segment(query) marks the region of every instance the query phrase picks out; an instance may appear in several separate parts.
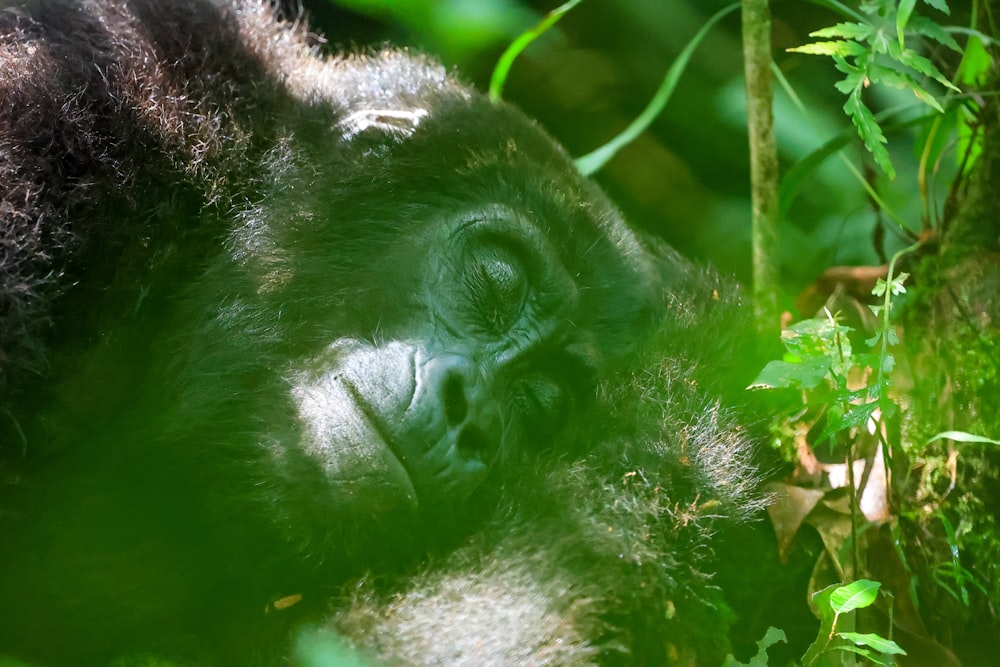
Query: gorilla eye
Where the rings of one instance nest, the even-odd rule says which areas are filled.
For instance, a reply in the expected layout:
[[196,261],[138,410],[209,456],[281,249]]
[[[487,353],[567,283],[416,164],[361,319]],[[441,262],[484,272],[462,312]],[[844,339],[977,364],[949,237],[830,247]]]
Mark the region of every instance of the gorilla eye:
[[473,306],[475,323],[488,333],[500,335],[507,332],[520,317],[528,292],[528,285],[520,260],[512,250],[501,246],[488,246],[475,254],[468,262],[464,270],[464,285]]
[[568,399],[564,390],[555,380],[545,375],[530,375],[523,380],[521,386],[522,403],[525,419],[530,428],[541,430],[547,435],[551,435],[560,429],[566,417]]

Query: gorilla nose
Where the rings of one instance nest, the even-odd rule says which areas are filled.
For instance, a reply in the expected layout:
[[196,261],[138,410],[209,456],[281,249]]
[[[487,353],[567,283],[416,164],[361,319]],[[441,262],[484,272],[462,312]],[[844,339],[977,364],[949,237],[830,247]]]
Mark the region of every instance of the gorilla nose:
[[442,354],[418,363],[416,383],[415,408],[427,412],[427,416],[449,431],[461,431],[471,426],[488,432],[498,428],[499,420],[495,400],[476,364],[463,355]]
[[445,370],[446,376],[443,382],[442,403],[444,407],[446,419],[449,427],[457,427],[464,422],[468,414],[468,401],[466,397],[466,381],[460,372],[449,368]]
[[500,447],[501,438],[499,412],[487,383],[476,365],[464,355],[441,354],[416,361],[416,389],[406,420],[410,427],[401,444],[401,458],[410,471],[416,485],[437,495],[441,492],[451,500],[464,498],[481,482]]

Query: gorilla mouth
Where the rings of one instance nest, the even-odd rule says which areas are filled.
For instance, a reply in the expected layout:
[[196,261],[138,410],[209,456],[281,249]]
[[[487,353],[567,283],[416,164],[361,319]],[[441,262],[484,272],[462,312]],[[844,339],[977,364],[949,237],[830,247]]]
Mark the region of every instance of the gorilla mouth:
[[453,506],[464,501],[482,484],[499,449],[500,439],[492,436],[500,430],[500,421],[490,392],[484,390],[478,367],[459,354],[431,354],[421,346],[395,341],[377,345],[345,337],[330,346],[308,364],[327,368],[317,375],[304,373],[292,379],[292,394],[306,432],[304,448],[321,467],[331,485],[355,488],[370,483],[377,491],[402,496],[407,505],[444,504]]
[[361,417],[376,436],[371,444],[380,446],[399,464],[402,474],[406,476],[409,488],[415,493],[418,505],[444,501],[455,503],[466,500],[481,483],[498,449],[493,440],[483,429],[469,423],[455,430],[444,429],[434,437],[426,433],[409,434],[404,431],[403,435],[394,437],[386,431],[377,413],[353,383],[344,378],[343,383]]
[[320,467],[335,493],[361,500],[365,505],[389,508],[404,506],[416,507],[419,503],[414,480],[376,417],[372,408],[352,383],[338,373],[329,373],[309,383],[296,383],[292,391],[301,422],[307,427],[302,448]]

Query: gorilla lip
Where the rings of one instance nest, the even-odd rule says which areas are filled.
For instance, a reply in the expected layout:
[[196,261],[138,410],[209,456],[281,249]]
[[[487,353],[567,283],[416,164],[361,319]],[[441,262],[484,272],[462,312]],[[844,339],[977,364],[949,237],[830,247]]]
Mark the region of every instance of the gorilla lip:
[[[418,502],[417,494],[410,474],[389,442],[357,388],[338,369],[307,382],[297,382],[291,392],[297,407],[301,422],[307,426],[307,434],[302,447],[324,470],[326,476],[334,487],[334,492],[342,491],[352,493],[379,494],[387,504],[416,506]],[[359,480],[356,473],[360,469],[368,472]],[[357,489],[357,485],[374,488]]]

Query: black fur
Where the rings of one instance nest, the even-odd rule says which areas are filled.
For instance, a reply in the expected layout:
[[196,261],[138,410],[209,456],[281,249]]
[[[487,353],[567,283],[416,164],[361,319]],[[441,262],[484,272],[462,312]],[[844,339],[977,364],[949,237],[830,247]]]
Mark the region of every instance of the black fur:
[[[0,655],[55,665],[101,665],[120,655],[157,655],[208,664],[280,664],[292,629],[329,617],[325,627],[389,662],[421,664],[661,664],[720,654],[727,614],[707,575],[714,518],[743,516],[753,508],[746,436],[719,397],[730,387],[717,370],[740,357],[743,311],[737,290],[626,228],[596,186],[578,177],[566,156],[538,127],[507,106],[491,104],[428,58],[397,51],[325,58],[308,33],[259,0],[27,0],[0,10],[0,557]],[[572,325],[584,333],[601,379],[590,409],[556,444],[503,458],[486,487],[465,505],[415,519],[403,511],[376,512],[364,496],[337,503],[316,492],[329,480],[298,447],[302,428],[289,394],[291,360],[312,359],[338,336],[377,341],[398,322],[427,315],[402,294],[412,257],[394,255],[412,230],[486,202],[537,215],[574,279],[582,308]]]

